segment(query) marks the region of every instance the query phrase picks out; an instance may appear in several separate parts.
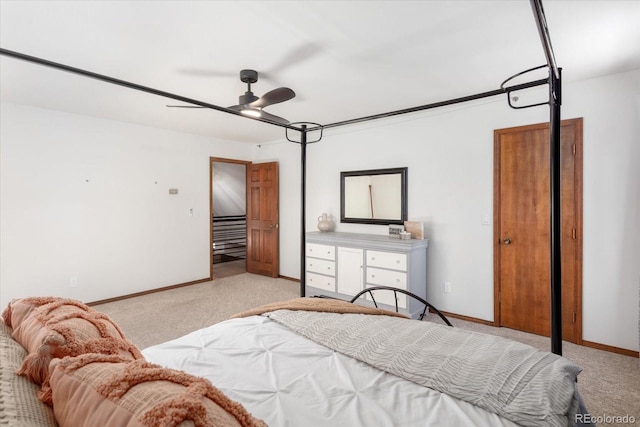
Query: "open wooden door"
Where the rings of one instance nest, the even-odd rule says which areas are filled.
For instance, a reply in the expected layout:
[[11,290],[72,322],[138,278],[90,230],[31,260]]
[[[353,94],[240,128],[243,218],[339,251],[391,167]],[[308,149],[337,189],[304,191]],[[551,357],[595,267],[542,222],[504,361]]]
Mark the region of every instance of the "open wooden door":
[[247,272],[274,277],[279,276],[279,216],[278,201],[279,197],[278,188],[278,162],[252,164],[247,167]]
[[[496,325],[548,336],[550,332],[550,208],[549,123],[535,125],[496,130],[494,134],[494,243],[495,321]],[[582,119],[561,121],[561,185],[562,199],[561,206],[562,226],[562,318],[563,340],[581,344],[582,335]]]

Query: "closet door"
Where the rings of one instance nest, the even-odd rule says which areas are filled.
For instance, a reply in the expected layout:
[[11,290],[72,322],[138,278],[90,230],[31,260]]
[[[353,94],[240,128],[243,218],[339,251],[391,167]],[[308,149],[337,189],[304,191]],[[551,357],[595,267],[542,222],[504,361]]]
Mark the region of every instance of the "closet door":
[[338,280],[337,289],[338,293],[346,295],[355,295],[363,289],[364,266],[363,257],[363,250],[354,248],[342,247],[338,247],[338,251],[337,280]]
[[[495,130],[494,211],[496,215],[494,226],[495,319],[498,325],[546,336],[550,336],[550,218],[549,123]],[[561,262],[562,284],[562,311],[563,339],[581,344],[582,306],[582,231],[582,119],[562,120],[561,131],[561,169],[562,258]]]

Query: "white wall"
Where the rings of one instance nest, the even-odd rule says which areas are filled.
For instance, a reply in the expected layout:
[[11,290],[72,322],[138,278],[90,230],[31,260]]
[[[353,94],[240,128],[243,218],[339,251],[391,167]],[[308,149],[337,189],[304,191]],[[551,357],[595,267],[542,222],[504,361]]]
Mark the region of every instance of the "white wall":
[[[428,253],[428,299],[442,310],[493,321],[493,225],[481,225],[481,214],[493,215],[493,129],[548,122],[549,112],[546,107],[515,111],[508,108],[503,97],[325,131],[323,142],[307,146],[308,183],[307,231],[315,230],[317,216],[326,211],[339,218],[339,171],[408,166],[408,187],[409,219],[424,221],[426,234],[430,242]],[[638,351],[638,283],[640,279],[640,113],[640,71],[628,73],[564,85],[563,119],[584,117],[584,171],[583,336],[585,340]],[[293,222],[299,211],[293,207],[299,199],[299,180],[295,179],[295,171],[299,169],[299,146],[282,142],[264,145],[256,153],[256,158],[271,158],[280,160],[281,169],[292,179],[281,179],[281,213]],[[281,274],[299,278],[299,240],[295,224],[288,222],[281,229]],[[337,231],[386,234],[385,226],[347,224],[337,224]],[[443,281],[452,282],[452,293],[443,294]]]
[[584,116],[584,223],[583,312],[592,314],[585,317],[583,324],[584,339],[630,349],[638,350],[637,326],[638,322],[638,285],[640,281],[640,70],[635,72],[586,81],[572,86],[566,96],[571,111]]
[[[250,160],[253,147],[248,144],[218,142],[198,136],[2,102],[0,112],[0,308],[13,298],[34,295],[66,296],[89,302],[209,277],[209,156]],[[179,194],[169,195],[168,188],[178,188]],[[72,277],[77,279],[76,287],[71,287]]]

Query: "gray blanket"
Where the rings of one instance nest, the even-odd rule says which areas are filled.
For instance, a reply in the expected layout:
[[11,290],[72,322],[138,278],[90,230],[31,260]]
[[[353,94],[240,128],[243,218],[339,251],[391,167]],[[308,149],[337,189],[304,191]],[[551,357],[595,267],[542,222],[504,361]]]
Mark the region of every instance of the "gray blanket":
[[411,381],[476,405],[524,426],[572,426],[578,405],[576,385],[576,378],[581,369],[562,357],[513,341],[490,335],[476,333],[432,323],[392,317],[355,314],[322,313],[309,311],[277,310],[265,315],[310,339],[334,350]]

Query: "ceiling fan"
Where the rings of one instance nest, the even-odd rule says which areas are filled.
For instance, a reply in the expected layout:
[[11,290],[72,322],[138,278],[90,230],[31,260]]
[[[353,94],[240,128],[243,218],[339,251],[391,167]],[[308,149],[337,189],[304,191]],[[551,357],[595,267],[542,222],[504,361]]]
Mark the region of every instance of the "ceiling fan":
[[[245,115],[253,117],[266,119],[272,121],[283,124],[287,124],[290,122],[283,118],[264,111],[265,107],[292,99],[297,95],[291,88],[281,87],[272,90],[266,93],[261,97],[257,97],[251,90],[251,84],[256,83],[258,79],[258,72],[254,70],[245,69],[240,71],[240,80],[248,85],[245,94],[239,96],[238,105],[234,105],[227,108],[240,112]],[[206,108],[208,107],[197,106],[175,105],[167,105],[167,107],[186,108]]]

